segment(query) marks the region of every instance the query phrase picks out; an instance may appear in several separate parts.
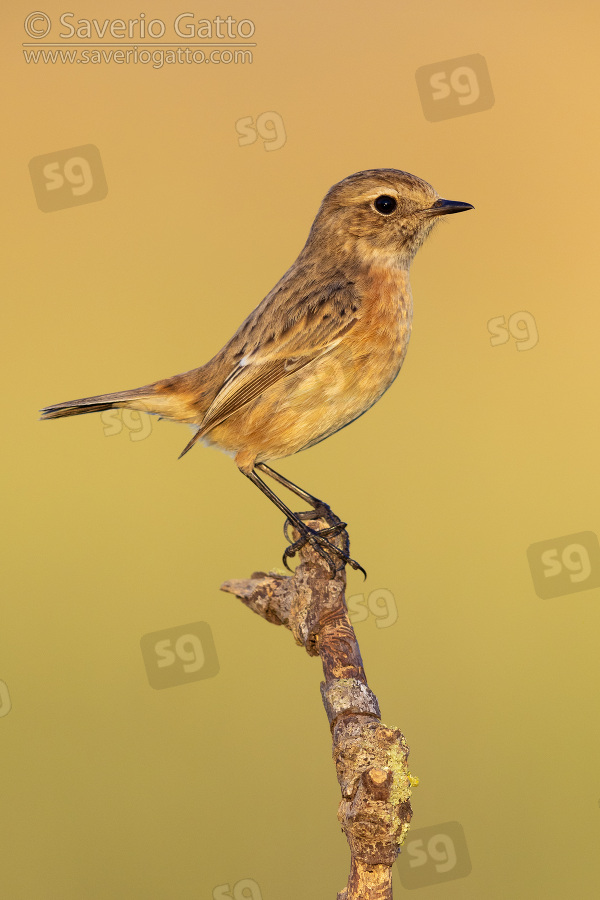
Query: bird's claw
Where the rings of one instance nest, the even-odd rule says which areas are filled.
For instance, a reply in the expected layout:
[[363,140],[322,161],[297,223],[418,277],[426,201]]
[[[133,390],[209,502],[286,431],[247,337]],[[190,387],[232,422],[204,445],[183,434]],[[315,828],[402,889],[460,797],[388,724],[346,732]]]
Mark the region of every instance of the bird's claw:
[[286,548],[283,555],[283,562],[285,566],[289,571],[293,571],[288,564],[288,558],[292,557],[308,542],[313,548],[326,562],[331,572],[331,577],[335,577],[338,569],[334,560],[330,554],[322,547],[320,542],[313,533],[304,536]]
[[[347,523],[339,521],[329,527],[313,533],[326,537],[336,535],[346,528]],[[286,538],[290,544],[298,543],[298,541],[294,542],[290,536],[288,530],[290,526],[297,527],[295,523],[291,523],[289,519],[286,519],[284,526],[284,533]],[[310,515],[309,513],[296,513],[296,514],[300,520],[314,518],[314,515]],[[302,546],[303,546],[307,539],[302,540]],[[310,531],[313,529],[307,529]]]
[[[290,544],[283,553],[283,563],[288,570],[292,571],[288,563],[288,559],[294,556],[307,543],[325,560],[331,572],[331,577],[335,577],[338,570],[349,564],[353,569],[361,571],[366,580],[367,575],[366,570],[348,554],[349,546],[349,537],[345,530],[347,523],[341,521],[323,504],[325,514],[321,517],[332,524],[327,528],[317,531],[304,524],[303,520],[320,518],[314,510],[294,514],[300,520],[296,523],[287,519],[284,525],[284,533]],[[336,546],[327,538],[343,533],[345,547],[343,549]],[[288,532],[290,525],[300,532],[300,536],[297,540],[293,541]],[[339,558],[342,563],[341,567],[337,565],[334,556]]]

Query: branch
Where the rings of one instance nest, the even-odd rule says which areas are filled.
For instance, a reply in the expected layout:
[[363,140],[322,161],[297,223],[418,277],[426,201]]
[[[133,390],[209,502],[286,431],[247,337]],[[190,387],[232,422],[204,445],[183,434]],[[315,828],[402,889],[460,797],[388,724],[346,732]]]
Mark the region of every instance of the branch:
[[[411,786],[417,782],[408,772],[407,763],[409,749],[400,730],[382,725],[377,699],[368,686],[358,643],[349,619],[344,594],[346,579],[344,568],[332,578],[324,559],[307,544],[299,552],[301,561],[292,577],[256,571],[250,579],[225,582],[220,589],[234,594],[251,610],[274,624],[283,625],[291,631],[296,642],[312,656],[320,656],[325,678],[321,685],[321,695],[333,736],[333,754],[342,796],[337,816],[351,849],[351,868],[347,886],[337,896],[337,900],[392,900],[391,869],[408,829],[412,814],[410,802]],[[323,519],[307,523],[314,528],[323,527]],[[342,542],[344,536],[330,539]]]

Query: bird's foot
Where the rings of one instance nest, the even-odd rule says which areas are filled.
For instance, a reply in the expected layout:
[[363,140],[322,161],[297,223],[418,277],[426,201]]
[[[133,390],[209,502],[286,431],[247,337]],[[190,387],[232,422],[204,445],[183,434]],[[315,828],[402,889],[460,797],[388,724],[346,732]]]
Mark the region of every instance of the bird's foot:
[[[283,562],[286,568],[291,571],[287,561],[308,543],[326,562],[334,578],[338,570],[349,564],[353,569],[361,571],[366,579],[367,574],[363,567],[349,556],[349,537],[346,530],[346,523],[341,521],[326,504],[322,503],[315,509],[294,514],[296,521],[287,519],[284,525],[284,533],[290,544],[286,549],[283,555]],[[317,530],[308,526],[304,520],[317,520],[322,519],[329,523],[327,528]],[[339,534],[343,539],[343,546],[339,547],[328,539]],[[290,537],[288,529],[291,525],[300,535],[295,541]],[[341,567],[336,561],[341,562]]]

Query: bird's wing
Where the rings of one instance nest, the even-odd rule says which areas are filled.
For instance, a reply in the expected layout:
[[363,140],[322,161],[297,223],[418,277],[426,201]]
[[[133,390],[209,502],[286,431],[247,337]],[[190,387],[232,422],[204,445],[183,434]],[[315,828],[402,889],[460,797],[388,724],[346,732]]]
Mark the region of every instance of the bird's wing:
[[[284,321],[275,336],[268,335],[269,340],[259,342],[256,349],[244,356],[228,375],[205,414],[197,433],[188,444],[181,455],[187,452],[196,441],[214,427],[261,394],[269,387],[300,369],[318,357],[332,350],[355,325],[360,316],[353,284],[336,285],[337,291],[330,288],[323,297],[311,298],[312,302],[297,310],[297,314]],[[252,316],[243,324],[252,326]]]

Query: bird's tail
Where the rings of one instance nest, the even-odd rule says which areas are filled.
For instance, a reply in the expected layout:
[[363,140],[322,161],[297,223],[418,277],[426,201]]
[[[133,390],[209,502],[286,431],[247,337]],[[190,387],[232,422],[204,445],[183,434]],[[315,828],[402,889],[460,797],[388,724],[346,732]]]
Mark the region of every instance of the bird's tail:
[[101,412],[109,409],[125,407],[156,414],[168,416],[172,405],[168,401],[168,397],[157,393],[153,384],[136,389],[104,394],[65,402],[48,406],[41,410],[41,419],[51,419],[71,416],[94,412]]

